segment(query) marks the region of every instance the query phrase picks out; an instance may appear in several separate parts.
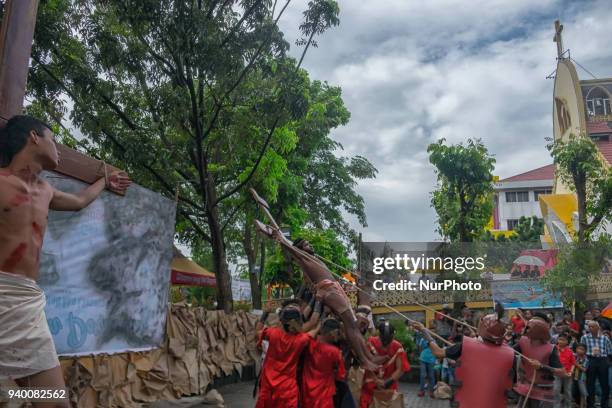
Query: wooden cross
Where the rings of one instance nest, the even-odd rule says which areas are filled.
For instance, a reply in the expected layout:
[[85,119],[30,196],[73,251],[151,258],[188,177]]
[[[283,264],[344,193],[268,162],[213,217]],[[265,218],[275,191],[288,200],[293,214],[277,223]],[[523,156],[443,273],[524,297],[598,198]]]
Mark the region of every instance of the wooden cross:
[[[7,119],[22,113],[25,94],[28,70],[39,0],[7,0],[4,7],[4,13],[0,30],[0,128],[4,126]],[[56,171],[62,174],[72,177],[90,184],[104,176],[104,164],[100,161],[82,154],[63,145],[57,145],[61,158],[60,164]],[[109,172],[117,169],[111,166],[107,166]]]
[[25,94],[28,66],[34,33],[38,4],[38,0],[7,0],[4,7],[4,13],[0,33],[0,125],[4,126],[6,119],[21,113]]
[[563,58],[564,48],[563,50],[562,36],[563,26],[558,19],[555,22],[555,35],[553,39],[553,41],[558,44],[557,45],[558,58]]

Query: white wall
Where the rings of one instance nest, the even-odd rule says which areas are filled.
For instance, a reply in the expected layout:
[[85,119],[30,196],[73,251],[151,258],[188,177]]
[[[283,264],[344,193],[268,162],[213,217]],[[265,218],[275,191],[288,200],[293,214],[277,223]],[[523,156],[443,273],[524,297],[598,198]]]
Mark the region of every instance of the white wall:
[[[535,216],[542,219],[539,201],[535,201],[534,191],[539,190],[552,189],[552,180],[543,180],[541,181],[511,182],[501,182],[497,184],[495,189],[499,196],[499,207],[498,211],[499,223],[499,230],[508,230],[507,220],[511,219],[520,219],[522,216],[529,217]],[[529,197],[529,201],[525,202],[506,202],[506,192],[516,192],[518,191],[528,191]]]

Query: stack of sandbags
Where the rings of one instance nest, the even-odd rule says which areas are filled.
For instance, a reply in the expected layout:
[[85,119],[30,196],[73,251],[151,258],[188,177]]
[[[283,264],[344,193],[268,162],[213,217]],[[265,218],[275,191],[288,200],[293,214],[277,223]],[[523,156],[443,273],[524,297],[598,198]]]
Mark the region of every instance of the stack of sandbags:
[[235,370],[242,374],[243,367],[254,364],[260,358],[257,350],[255,327],[258,317],[245,312],[227,314],[222,311],[209,311],[202,308],[192,308],[179,305],[173,305],[167,319],[167,334],[163,347],[151,351],[62,359],[62,368],[74,402],[80,407],[138,407],[144,402],[178,399],[188,395],[204,395],[211,382],[217,377],[232,374]]

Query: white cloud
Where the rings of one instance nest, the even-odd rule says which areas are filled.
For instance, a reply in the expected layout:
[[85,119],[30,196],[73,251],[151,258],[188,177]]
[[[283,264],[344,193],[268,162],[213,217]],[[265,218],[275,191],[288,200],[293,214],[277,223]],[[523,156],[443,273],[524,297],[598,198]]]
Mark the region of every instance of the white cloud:
[[[443,136],[452,142],[461,142],[470,137],[481,138],[497,159],[496,175],[509,176],[551,163],[543,138],[552,136],[552,80],[545,79],[555,68],[556,46],[552,41],[554,20],[561,15],[564,25],[564,46],[572,48],[572,56],[597,75],[612,76],[612,44],[608,39],[612,11],[605,0],[576,3],[559,0],[475,0],[471,1],[451,0],[421,1],[391,0],[379,1],[341,0],[341,25],[326,32],[318,41],[319,47],[309,51],[304,64],[312,76],[342,87],[344,100],[352,115],[349,125],[334,132],[334,138],[344,145],[346,154],[367,156],[379,169],[378,179],[361,182],[358,189],[365,199],[369,226],[364,232],[364,240],[426,240],[435,238],[435,213],[429,206],[429,194],[436,180],[426,153],[427,145]],[[281,25],[289,41],[297,39],[297,27],[307,0],[300,0],[288,9]],[[294,56],[301,51],[293,47]],[[588,78],[587,74],[580,72],[581,78]]]

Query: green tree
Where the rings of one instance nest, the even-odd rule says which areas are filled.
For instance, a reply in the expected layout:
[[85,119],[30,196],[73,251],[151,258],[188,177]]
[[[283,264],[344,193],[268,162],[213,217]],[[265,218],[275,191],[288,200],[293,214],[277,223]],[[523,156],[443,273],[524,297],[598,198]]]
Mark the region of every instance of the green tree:
[[495,161],[481,141],[468,139],[467,143],[447,146],[444,139],[428,146],[429,160],[435,166],[438,184],[437,189],[432,194],[431,205],[436,210],[438,218],[438,232],[444,237],[453,241],[470,242],[479,237],[483,232],[490,218],[492,210],[493,177],[492,173]]
[[[295,149],[291,150],[286,157],[287,167],[280,177],[272,177],[262,172],[264,180],[253,179],[252,183],[268,200],[276,220],[282,224],[289,225],[296,231],[307,227],[321,230],[332,229],[340,236],[345,243],[351,243],[355,234],[343,217],[343,212],[355,215],[362,226],[367,226],[363,199],[355,190],[357,180],[376,177],[376,168],[364,157],[343,157],[336,154],[343,146],[331,139],[329,131],[347,123],[350,115],[342,100],[340,88],[318,81],[312,81],[308,93],[308,106],[306,115],[296,123],[296,133],[299,141]],[[262,273],[265,263],[265,245],[254,231],[253,220],[260,215],[248,194],[244,197],[247,202],[241,228],[242,241],[249,267],[254,307],[260,308],[259,298]],[[288,256],[284,256],[288,276],[294,276],[295,272]],[[259,279],[254,272],[257,268],[260,272]]]
[[559,294],[566,305],[576,302],[579,309],[583,307],[590,284],[602,271],[606,261],[612,259],[612,241],[609,235],[603,235],[599,240],[587,244],[576,242],[567,244],[560,248],[555,267],[547,271],[542,281],[546,288],[554,293]]
[[548,146],[557,168],[557,175],[563,183],[576,193],[578,205],[578,243],[590,242],[591,235],[604,220],[612,220],[612,172],[605,166],[595,143],[587,136],[577,137],[572,134],[567,142],[560,140],[555,141]]
[[[28,97],[33,101],[31,108],[60,123],[67,118],[85,138],[71,141],[85,152],[127,169],[137,182],[173,198],[178,187],[179,205],[177,227],[179,238],[192,244],[195,250],[210,253],[218,284],[218,306],[228,311],[232,309],[231,286],[227,263],[228,249],[236,241],[226,239],[226,228],[232,223],[239,195],[259,171],[277,171],[287,164],[281,157],[296,147],[295,121],[306,115],[308,83],[306,74],[293,59],[285,56],[288,46],[277,24],[289,3],[279,4],[270,0],[110,0],[102,2],[91,0],[47,0],[40,3],[29,81]],[[338,6],[333,0],[312,0],[300,28],[306,40],[304,54],[315,36],[338,21]]]
[[544,233],[544,224],[543,220],[535,216],[531,217],[526,217],[522,216],[519,220],[516,229],[514,230],[515,234],[511,235],[510,239],[514,241],[525,242],[540,242],[541,237]]
[[528,242],[540,242],[541,237],[544,233],[544,224],[543,220],[535,216],[530,217],[520,216],[517,227],[514,229],[512,234],[508,237],[502,234],[496,236],[487,230],[480,238],[481,241],[488,242],[505,242],[509,241]]

